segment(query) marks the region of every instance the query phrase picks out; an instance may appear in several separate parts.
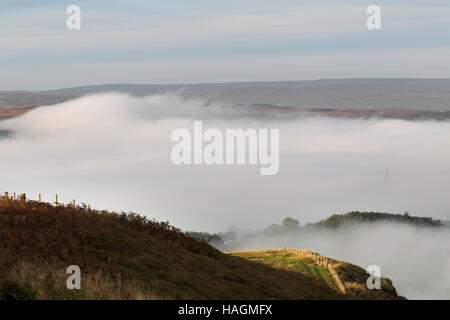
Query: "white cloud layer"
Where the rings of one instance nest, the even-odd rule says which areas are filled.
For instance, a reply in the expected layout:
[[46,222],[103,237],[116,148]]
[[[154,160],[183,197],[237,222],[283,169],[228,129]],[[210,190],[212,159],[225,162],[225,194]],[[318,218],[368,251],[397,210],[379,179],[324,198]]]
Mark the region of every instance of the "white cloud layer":
[[[354,210],[376,210],[394,212],[408,211],[413,214],[450,219],[446,197],[450,179],[450,170],[446,164],[450,159],[450,126],[448,122],[410,122],[398,120],[340,120],[324,118],[300,118],[296,120],[256,120],[237,108],[195,100],[186,101],[176,96],[154,96],[139,98],[118,94],[104,94],[85,97],[58,105],[39,108],[19,118],[1,122],[0,128],[16,130],[16,136],[0,141],[3,188],[11,190],[53,194],[57,192],[64,196],[95,203],[99,207],[136,210],[163,219],[167,219],[182,227],[219,230],[237,222],[256,228],[266,225],[281,215],[296,215],[303,221],[313,221],[333,213]],[[174,144],[170,140],[170,133],[177,128],[192,128],[193,120],[204,120],[204,128],[280,128],[280,173],[273,177],[260,177],[256,167],[238,166],[209,167],[193,166],[174,166],[170,161],[170,151]],[[385,176],[385,168],[392,170],[389,181]]]

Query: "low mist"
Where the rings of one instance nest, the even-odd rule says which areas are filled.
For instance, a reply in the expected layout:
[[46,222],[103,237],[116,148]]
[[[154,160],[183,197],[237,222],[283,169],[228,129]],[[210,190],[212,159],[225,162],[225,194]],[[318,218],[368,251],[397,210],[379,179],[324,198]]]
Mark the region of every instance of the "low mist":
[[[314,117],[287,118],[278,116],[253,116],[246,108],[194,99],[185,100],[175,95],[159,95],[140,98],[113,93],[88,96],[56,105],[38,108],[20,117],[0,122],[0,130],[13,130],[14,134],[0,138],[0,191],[26,193],[28,198],[35,199],[40,192],[44,201],[52,202],[56,193],[63,202],[77,201],[91,204],[93,208],[136,212],[158,220],[167,221],[184,230],[215,232],[238,228],[242,230],[259,230],[288,216],[298,219],[303,224],[320,220],[334,213],[344,213],[355,210],[400,213],[408,211],[411,215],[450,219],[450,199],[448,195],[450,184],[450,123],[429,121],[415,122],[399,120],[349,120]],[[420,232],[400,226],[384,225],[379,227],[342,234],[329,233],[295,239],[268,239],[263,241],[285,242],[289,245],[316,250],[321,253],[365,267],[370,264],[380,265],[384,276],[390,277],[400,293],[408,298],[449,298],[449,258],[444,255],[450,235],[442,232]],[[179,127],[192,130],[193,120],[202,120],[205,128],[231,129],[236,128],[280,128],[280,169],[276,176],[261,176],[256,165],[173,165],[169,154],[175,143],[170,140],[171,132]]]

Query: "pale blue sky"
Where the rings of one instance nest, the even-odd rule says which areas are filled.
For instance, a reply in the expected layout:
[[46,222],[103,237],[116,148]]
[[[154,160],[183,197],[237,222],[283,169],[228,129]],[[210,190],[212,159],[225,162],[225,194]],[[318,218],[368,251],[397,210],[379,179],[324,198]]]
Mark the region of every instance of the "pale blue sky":
[[[327,78],[374,77],[405,77],[450,78],[450,3],[446,1],[345,1],[233,0],[229,1],[185,0],[152,1],[144,0],[75,0],[71,1],[49,0],[2,0],[0,4],[0,90],[21,89],[49,89],[72,86],[107,83],[177,83],[314,79]],[[365,26],[367,5],[378,4],[382,10],[382,31],[368,31]],[[72,4],[80,5],[82,12],[82,31],[70,31],[66,29],[66,8]]]

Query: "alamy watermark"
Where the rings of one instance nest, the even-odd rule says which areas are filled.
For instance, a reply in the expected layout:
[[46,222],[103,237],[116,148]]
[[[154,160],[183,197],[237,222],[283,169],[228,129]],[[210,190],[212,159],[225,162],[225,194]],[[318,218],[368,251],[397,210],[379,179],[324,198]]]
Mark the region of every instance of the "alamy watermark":
[[379,6],[375,5],[371,5],[367,8],[366,13],[370,15],[369,16],[366,21],[366,25],[369,30],[381,30],[381,9]]
[[[66,12],[69,16],[66,21],[66,26],[68,30],[81,30],[81,10],[80,6],[73,4],[67,7]],[[381,10],[380,6],[376,5],[371,5],[367,7],[366,12],[369,15],[366,21],[366,25],[369,30],[381,30]]]
[[77,5],[71,5],[67,7],[66,12],[66,13],[70,15],[67,19],[66,22],[66,26],[68,30],[80,30],[81,28],[81,8]]
[[379,266],[375,265],[369,265],[366,270],[370,275],[366,282],[367,288],[371,290],[376,289],[381,289],[381,269]]
[[278,173],[279,169],[279,129],[255,129],[251,128],[246,130],[242,129],[226,129],[224,132],[216,128],[211,128],[203,130],[203,121],[194,121],[192,132],[184,128],[180,128],[173,131],[171,135],[171,141],[178,142],[172,149],[171,154],[171,160],[176,165],[190,165],[194,164],[199,165],[241,165],[245,164],[254,165],[260,165],[260,175],[274,175]]
[[71,265],[67,268],[66,273],[71,274],[68,278],[66,282],[66,285],[69,290],[77,289],[81,289],[81,270],[79,266],[75,265]]

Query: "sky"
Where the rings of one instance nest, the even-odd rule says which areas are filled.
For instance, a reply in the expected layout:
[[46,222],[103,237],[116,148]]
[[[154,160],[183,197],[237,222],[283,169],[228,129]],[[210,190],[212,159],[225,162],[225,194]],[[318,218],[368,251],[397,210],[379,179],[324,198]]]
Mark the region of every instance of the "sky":
[[[191,1],[173,0],[167,1],[129,0],[75,0],[71,1],[49,0],[36,1],[16,0],[1,0],[0,5],[0,90],[39,90],[84,85],[112,83],[187,83],[278,80],[308,80],[325,78],[392,77],[448,78],[450,73],[450,18],[450,4],[446,1],[427,0],[419,1],[296,1],[241,0],[219,1],[195,0]],[[367,7],[374,4],[381,7],[382,30],[371,31],[366,28]],[[66,10],[69,5],[78,5],[81,9],[81,30],[67,30],[66,25],[67,15]]]

